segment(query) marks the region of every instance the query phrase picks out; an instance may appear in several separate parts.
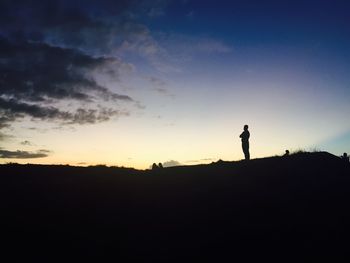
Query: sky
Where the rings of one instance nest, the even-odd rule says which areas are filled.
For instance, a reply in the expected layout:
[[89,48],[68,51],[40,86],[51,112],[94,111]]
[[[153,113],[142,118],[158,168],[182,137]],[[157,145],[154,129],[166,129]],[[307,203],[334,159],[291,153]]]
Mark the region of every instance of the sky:
[[0,0],[0,163],[23,163],[124,166],[145,169],[155,162],[162,162],[165,166],[207,163],[219,160],[240,160],[244,157],[239,136],[245,124],[249,125],[251,158],[282,155],[285,150],[328,151],[336,155],[350,151],[350,16],[350,3],[344,0],[274,1],[121,0],[59,0]]

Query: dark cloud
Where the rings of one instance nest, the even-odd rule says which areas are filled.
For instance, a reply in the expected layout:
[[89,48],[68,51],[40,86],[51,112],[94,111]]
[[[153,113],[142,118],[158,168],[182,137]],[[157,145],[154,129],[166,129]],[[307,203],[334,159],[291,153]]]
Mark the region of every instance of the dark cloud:
[[[79,108],[73,112],[58,110],[60,109],[50,106],[46,107],[40,106],[37,104],[30,104],[17,101],[19,100],[11,99],[7,100],[0,98],[0,108],[3,112],[4,118],[4,126],[9,124],[5,122],[13,116],[16,119],[27,117],[30,117],[35,120],[54,120],[59,121],[65,124],[92,124],[100,122],[107,121],[114,116],[126,115],[129,113],[109,108],[91,109],[87,109]],[[10,117],[7,119],[7,113]]]
[[111,52],[126,41],[130,43],[135,41],[135,38],[139,40],[149,34],[149,29],[137,20],[144,16],[158,16],[163,13],[168,1],[164,0],[103,0],[99,1],[89,0],[78,0],[74,1],[58,0],[37,1],[33,0],[1,1],[0,8],[0,22],[2,22],[3,33],[14,39],[23,39],[46,42],[56,45],[80,49],[97,54],[104,54],[107,52]]
[[39,150],[35,152],[22,151],[18,150],[16,151],[12,151],[4,150],[0,148],[0,158],[9,159],[24,159],[41,158],[48,157],[48,154],[51,152],[47,150]]
[[9,127],[11,123],[15,121],[16,119],[15,115],[9,111],[4,111],[0,109],[0,129],[7,128]]
[[116,1],[112,0],[103,0],[99,1],[89,0],[78,0],[74,1],[60,0],[48,0],[44,1],[28,0],[3,0],[0,2],[1,12],[1,22],[7,22],[6,28],[10,29],[19,28],[25,29],[25,31],[28,31],[36,29],[42,30],[47,28],[52,29],[58,27],[64,27],[74,29],[80,29],[84,27],[91,27],[96,26],[96,22],[93,22],[91,15],[99,16],[114,15],[120,15],[131,8],[133,0],[120,0]]
[[[100,85],[91,77],[92,71],[109,70],[108,75],[118,75],[118,67],[123,63],[116,59],[100,57],[96,58],[72,49],[66,49],[42,44],[25,42],[17,43],[1,38],[0,40],[0,128],[7,127],[16,120],[27,116],[43,120],[61,120],[67,123],[75,124],[94,123],[108,120],[112,117],[119,114],[118,110],[105,107],[96,108],[96,104],[103,102],[116,102],[120,101],[129,102],[134,101],[128,96],[115,93]],[[73,111],[60,111],[58,103],[68,101],[75,101],[77,106],[83,103],[94,106],[94,108],[79,108]],[[108,67],[117,65],[116,67]]]
[[[134,66],[117,57],[121,52],[132,51],[147,56],[157,51],[158,46],[152,38],[148,29],[145,25],[137,21],[141,17],[156,16],[161,14],[167,4],[168,0],[144,0],[140,1],[132,0],[104,0],[100,1],[86,0],[69,1],[65,0],[49,0],[45,1],[27,0],[1,0],[0,8],[0,129],[8,127],[15,121],[27,117],[38,120],[53,121],[59,121],[65,124],[78,124],[95,123],[110,120],[113,116],[128,115],[127,111],[120,109],[119,102],[134,102],[132,98],[114,91],[121,82],[121,75],[127,72],[132,72]],[[113,83],[113,91],[105,83]]]
[[[42,44],[26,42],[16,43],[0,37],[0,86],[1,95],[4,95],[28,101],[36,101],[43,102],[50,99],[69,99],[87,101],[91,101],[97,98],[132,101],[128,96],[116,94],[97,84],[95,80],[88,74],[93,71],[108,67],[112,64],[119,64],[117,59],[100,57],[96,58],[72,49],[68,49],[50,46],[46,44]],[[110,68],[109,74],[117,75],[118,67]]]

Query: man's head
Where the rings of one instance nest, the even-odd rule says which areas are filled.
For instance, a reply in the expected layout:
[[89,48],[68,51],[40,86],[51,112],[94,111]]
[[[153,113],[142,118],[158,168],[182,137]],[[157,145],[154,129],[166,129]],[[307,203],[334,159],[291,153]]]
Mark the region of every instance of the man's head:
[[244,130],[248,130],[248,125],[244,125]]

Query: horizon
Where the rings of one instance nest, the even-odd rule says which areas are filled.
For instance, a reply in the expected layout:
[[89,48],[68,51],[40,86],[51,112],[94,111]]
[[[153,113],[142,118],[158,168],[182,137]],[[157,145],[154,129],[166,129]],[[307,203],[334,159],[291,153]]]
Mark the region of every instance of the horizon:
[[[220,159],[211,161],[210,163],[206,162],[198,163],[200,162],[190,163],[184,164],[176,162],[173,160],[168,161],[163,163],[154,163],[145,168],[137,168],[129,166],[108,165],[103,163],[97,164],[77,163],[79,164],[60,163],[56,164],[44,163],[37,162],[37,163],[16,162],[12,162],[0,163],[0,165],[22,165],[45,166],[67,166],[81,168],[86,168],[101,167],[121,169],[132,169],[141,171],[152,170],[162,168],[185,167],[203,166],[208,165],[221,163],[237,163],[241,162],[246,163],[247,161],[243,158],[236,160],[224,160]],[[252,161],[261,160],[281,158],[283,159],[291,156],[303,154],[322,154],[326,153],[343,160],[343,156],[338,156],[326,151],[318,150],[315,149],[311,151],[307,151],[300,149],[290,152],[286,155],[286,153],[280,155],[276,155],[266,156],[255,158],[251,158],[248,162]],[[160,168],[159,164],[163,164]],[[154,168],[154,164],[156,167]]]
[[0,2],[0,163],[60,164],[77,166],[101,165],[147,169],[154,163],[189,165],[211,163],[219,160],[236,161],[244,158],[239,137],[245,124],[249,124],[250,138],[250,154],[252,159],[285,154],[285,150],[326,151],[337,156],[350,151],[350,31],[350,4],[343,0],[299,1],[218,1],[212,2],[192,0],[86,1],[49,0],[44,3],[18,0]]

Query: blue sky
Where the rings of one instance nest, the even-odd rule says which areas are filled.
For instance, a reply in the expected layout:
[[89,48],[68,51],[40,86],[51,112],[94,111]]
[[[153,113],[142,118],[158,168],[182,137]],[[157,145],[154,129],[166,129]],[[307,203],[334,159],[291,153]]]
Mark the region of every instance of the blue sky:
[[338,155],[349,151],[350,75],[350,20],[348,16],[350,5],[345,1],[180,1],[162,0],[118,1],[29,1],[1,1],[0,52],[0,162],[16,162],[120,165],[146,168],[153,162],[162,162],[188,164],[218,160],[237,160],[243,157],[238,136],[245,124],[249,124],[251,131],[251,158],[282,154],[285,150],[312,149],[327,150]]

